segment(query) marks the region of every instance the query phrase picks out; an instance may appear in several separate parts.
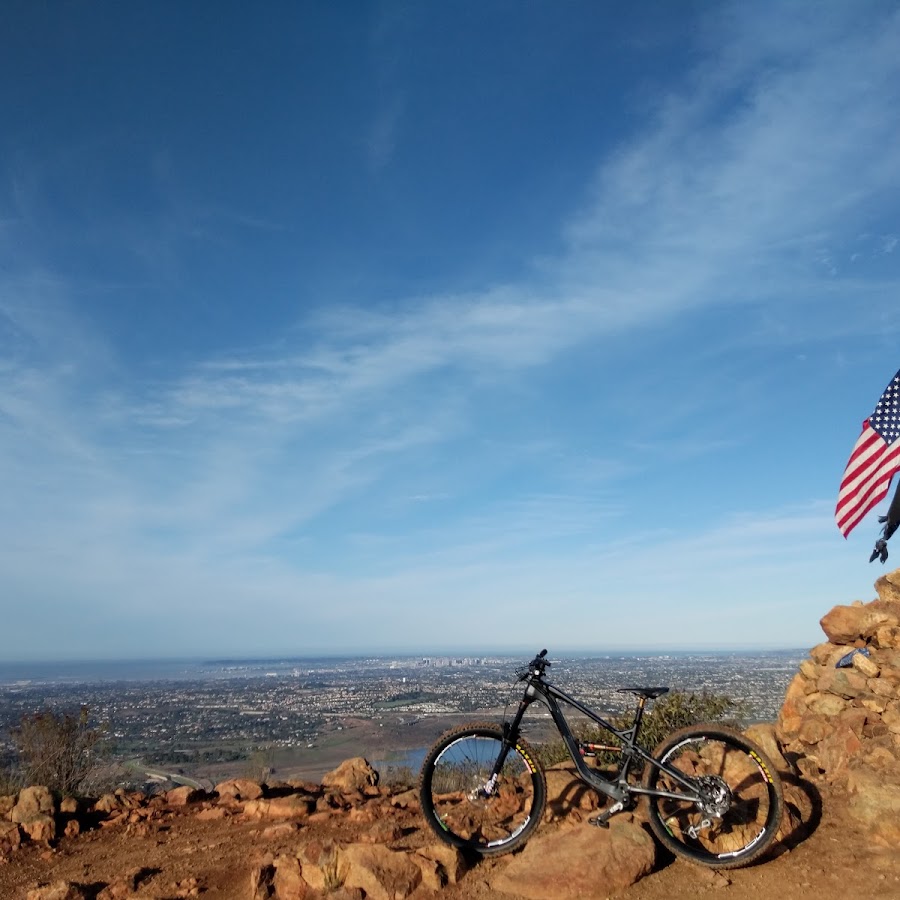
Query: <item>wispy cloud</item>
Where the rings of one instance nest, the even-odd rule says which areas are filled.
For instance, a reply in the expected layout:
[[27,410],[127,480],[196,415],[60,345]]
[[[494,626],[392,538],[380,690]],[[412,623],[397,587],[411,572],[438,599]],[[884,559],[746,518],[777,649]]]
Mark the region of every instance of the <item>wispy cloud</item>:
[[[172,405],[186,409],[250,407],[276,418],[306,418],[447,368],[471,379],[546,364],[577,344],[654,326],[703,307],[777,302],[782,313],[796,307],[800,316],[821,289],[815,267],[838,274],[835,252],[847,252],[854,226],[879,207],[879,199],[900,179],[900,157],[882,150],[900,143],[900,119],[889,99],[900,76],[900,25],[895,15],[882,22],[876,36],[860,26],[845,32],[821,26],[819,43],[810,42],[810,17],[799,13],[776,38],[761,39],[756,13],[729,30],[716,29],[709,37],[715,48],[691,76],[692,93],[671,93],[637,139],[624,144],[599,167],[592,196],[566,230],[569,248],[559,259],[543,262],[533,281],[494,286],[477,293],[401,300],[395,311],[378,313],[351,307],[314,316],[301,331],[318,335],[314,346],[301,346],[292,360],[221,361],[189,375],[172,395]],[[887,235],[879,246],[887,254],[897,238]],[[768,275],[776,266],[782,274],[776,285]],[[223,378],[225,368],[241,373]]]
[[404,113],[404,101],[399,95],[395,95],[379,109],[369,135],[367,145],[370,166],[376,170],[381,169],[388,165],[394,153],[398,134]]
[[[153,618],[177,616],[188,632],[168,649],[185,652],[217,615],[221,641],[254,609],[301,635],[296,650],[337,646],[336,617],[347,646],[390,641],[423,600],[460,614],[442,623],[440,641],[446,645],[533,640],[534,616],[550,608],[565,613],[545,639],[571,646],[571,621],[584,622],[611,643],[636,629],[634,611],[642,608],[639,637],[648,643],[691,642],[700,631],[779,643],[765,612],[777,612],[790,634],[809,635],[808,624],[851,583],[834,558],[828,504],[805,495],[787,509],[732,514],[713,504],[714,522],[687,519],[687,533],[675,533],[635,512],[641,479],[657,471],[732,453],[745,439],[739,424],[753,403],[742,396],[725,432],[709,423],[728,405],[713,379],[694,382],[664,407],[653,390],[671,374],[654,368],[645,345],[663,331],[679,335],[703,313],[716,317],[685,354],[714,368],[742,347],[870,333],[895,344],[900,313],[868,303],[847,317],[848,304],[897,294],[893,270],[869,279],[868,267],[891,257],[898,243],[888,197],[900,179],[900,105],[900,15],[818,16],[795,8],[776,29],[762,12],[735,5],[713,16],[695,66],[642,115],[640,127],[601,159],[570,220],[557,223],[563,251],[534,260],[525,278],[500,277],[467,292],[409,293],[375,306],[363,295],[333,304],[327,296],[268,347],[255,343],[187,354],[149,379],[79,308],[77,279],[51,275],[35,232],[34,183],[21,184],[0,241],[28,246],[27,261],[0,275],[0,460],[7,483],[0,500],[0,592],[34,605],[7,638],[11,649],[66,596],[108,636],[131,630],[122,652],[139,652],[142,626],[166,637]],[[217,240],[218,227],[280,233],[283,226],[262,216],[188,204],[163,209],[154,229],[138,227],[119,237],[164,283],[181,282],[191,240]],[[389,165],[406,112],[388,77],[367,148],[374,168]],[[757,310],[751,326],[724,330],[725,312]],[[667,439],[654,443],[638,430],[643,416]],[[558,398],[588,398],[567,417]],[[746,374],[740,383],[750,398],[764,389]],[[274,649],[267,635],[247,652]],[[57,623],[62,636],[74,612]]]

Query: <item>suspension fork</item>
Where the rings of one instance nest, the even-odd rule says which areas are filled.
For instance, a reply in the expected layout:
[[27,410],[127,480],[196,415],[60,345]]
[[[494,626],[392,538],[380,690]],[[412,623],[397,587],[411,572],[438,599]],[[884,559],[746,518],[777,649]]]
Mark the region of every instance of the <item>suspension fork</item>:
[[485,788],[487,792],[491,792],[498,779],[510,750],[514,748],[518,739],[522,720],[528,707],[537,698],[533,687],[529,685],[525,692],[514,716],[511,722],[503,722],[503,739],[500,752],[492,767],[490,779]]

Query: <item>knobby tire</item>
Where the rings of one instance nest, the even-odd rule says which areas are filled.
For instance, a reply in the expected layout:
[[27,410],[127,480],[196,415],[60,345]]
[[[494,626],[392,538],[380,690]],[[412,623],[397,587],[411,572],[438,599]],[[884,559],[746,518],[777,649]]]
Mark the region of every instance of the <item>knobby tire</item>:
[[[695,863],[719,869],[731,869],[747,865],[760,857],[775,839],[783,813],[783,794],[780,780],[772,764],[757,745],[739,733],[722,726],[692,726],[673,733],[655,749],[654,757],[730,800],[722,808],[702,810],[694,802],[649,796],[649,823],[656,837],[670,851]],[[668,790],[677,793],[686,789],[671,776],[648,762],[642,785],[648,789]]]
[[431,748],[423,764],[419,787],[420,800],[425,819],[438,838],[466,853],[482,856],[495,856],[511,852],[524,843],[541,821],[546,803],[546,779],[542,768],[530,746],[519,737],[510,750],[494,791],[488,796],[479,795],[479,789],[487,783],[503,742],[503,729],[492,722],[457,727],[443,734]]

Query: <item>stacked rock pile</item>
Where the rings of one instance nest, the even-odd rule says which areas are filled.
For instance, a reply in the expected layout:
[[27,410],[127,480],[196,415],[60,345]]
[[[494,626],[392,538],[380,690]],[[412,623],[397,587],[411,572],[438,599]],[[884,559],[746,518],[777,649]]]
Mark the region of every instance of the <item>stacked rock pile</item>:
[[876,580],[877,600],[833,607],[820,621],[827,640],[813,648],[789,686],[776,726],[776,736],[786,757],[808,780],[846,788],[850,795],[850,813],[872,830],[875,839],[900,848],[900,569]]

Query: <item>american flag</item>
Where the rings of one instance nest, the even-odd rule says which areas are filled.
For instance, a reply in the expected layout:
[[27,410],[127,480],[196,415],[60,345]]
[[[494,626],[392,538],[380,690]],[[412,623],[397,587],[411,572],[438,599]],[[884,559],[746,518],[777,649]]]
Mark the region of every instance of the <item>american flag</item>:
[[888,491],[893,474],[900,466],[900,371],[898,371],[883,393],[873,412],[863,423],[862,432],[853,449],[841,482],[835,516],[838,527],[845,538],[868,512],[884,498]]

